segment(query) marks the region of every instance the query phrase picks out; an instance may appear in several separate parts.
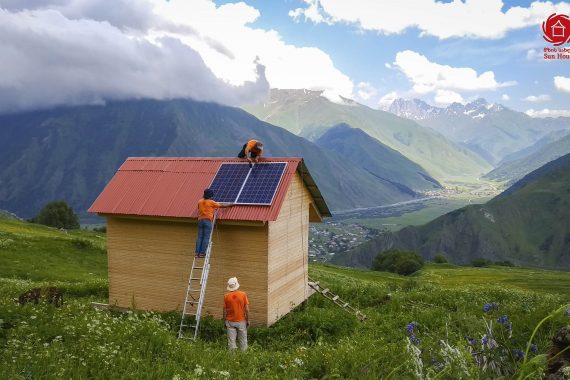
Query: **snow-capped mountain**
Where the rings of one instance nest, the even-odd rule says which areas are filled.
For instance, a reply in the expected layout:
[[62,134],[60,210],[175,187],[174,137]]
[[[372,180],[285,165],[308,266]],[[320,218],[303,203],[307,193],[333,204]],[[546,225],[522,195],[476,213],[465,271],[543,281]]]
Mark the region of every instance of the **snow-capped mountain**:
[[413,120],[423,120],[436,118],[442,115],[455,116],[465,115],[473,119],[480,119],[485,117],[489,114],[505,110],[505,107],[499,104],[489,103],[484,99],[480,98],[472,102],[465,105],[458,103],[451,103],[448,107],[443,108],[432,106],[421,100],[417,99],[408,100],[400,98],[394,101],[389,108],[388,111],[398,116]]
[[508,155],[531,146],[547,134],[556,131],[570,129],[570,118],[546,119],[534,119],[523,113],[512,110],[499,104],[488,103],[485,99],[481,98],[464,105],[460,103],[453,103],[444,108],[432,106],[418,99],[409,100],[398,99],[393,102],[388,111],[398,116],[416,121],[420,125],[434,129],[448,138],[460,144],[476,153],[490,163],[494,165]]

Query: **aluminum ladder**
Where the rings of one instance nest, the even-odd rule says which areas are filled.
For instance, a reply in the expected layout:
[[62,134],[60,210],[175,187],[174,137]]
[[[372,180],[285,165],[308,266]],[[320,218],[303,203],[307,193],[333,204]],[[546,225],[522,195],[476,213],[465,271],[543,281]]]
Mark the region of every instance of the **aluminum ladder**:
[[[178,339],[191,339],[195,341],[198,336],[200,323],[205,296],[208,277],[210,266],[210,260],[212,249],[212,241],[213,233],[216,221],[217,210],[215,210],[210,233],[208,246],[206,252],[205,257],[201,258],[194,256],[193,262],[188,281],[187,289],[181,319],[178,335]],[[193,321],[185,323],[185,319],[192,316],[196,317]],[[193,330],[193,336],[185,335],[185,331],[190,331]]]
[[330,289],[321,287],[318,281],[314,281],[309,278],[308,285],[318,293],[325,297],[344,310],[356,316],[361,322],[366,320],[367,316],[355,308],[351,306],[348,302],[343,301],[339,296],[331,292]]

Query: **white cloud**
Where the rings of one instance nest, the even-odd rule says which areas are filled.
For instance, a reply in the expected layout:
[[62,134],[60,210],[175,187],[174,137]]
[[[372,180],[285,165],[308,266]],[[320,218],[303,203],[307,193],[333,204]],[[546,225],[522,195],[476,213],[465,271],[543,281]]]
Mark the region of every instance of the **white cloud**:
[[454,37],[483,38],[491,39],[502,38],[509,31],[538,25],[552,13],[570,14],[570,4],[566,2],[555,4],[549,1],[535,1],[528,7],[513,6],[508,8],[501,0],[456,0],[448,2],[433,0],[407,0],[405,10],[400,0],[385,0],[381,1],[365,0],[304,0],[308,5],[305,9],[297,8],[291,16],[298,20],[302,15],[307,20],[314,22],[343,23],[353,24],[364,30],[375,31],[386,34],[397,34],[411,28],[419,29],[422,35],[429,35],[444,39]]
[[358,83],[356,92],[359,98],[364,100],[366,101],[377,95],[377,90],[370,83],[366,82],[362,82]]
[[319,3],[318,0],[304,0],[307,5],[307,8],[297,8],[294,10],[289,11],[288,15],[296,22],[299,22],[302,16],[306,19],[318,24],[319,23],[326,23],[330,24],[330,22],[327,18],[323,17],[322,11],[319,7]]
[[527,51],[526,58],[527,60],[531,60],[531,61],[542,57],[538,51],[534,49],[530,49]]
[[493,72],[489,71],[479,74],[473,69],[465,67],[461,68],[444,65],[429,61],[426,57],[416,52],[405,50],[397,53],[394,64],[413,84],[413,91],[419,94],[426,94],[443,90],[448,92],[446,93],[442,92],[437,95],[441,100],[448,98],[460,96],[458,91],[490,91],[515,84],[515,82],[497,82]]
[[554,84],[557,90],[564,92],[570,92],[570,79],[569,77],[559,76],[555,76],[554,79]]
[[509,95],[508,94],[504,94],[501,96],[501,100],[505,101],[509,101],[511,99]]
[[447,90],[437,90],[436,94],[434,97],[434,102],[438,105],[448,105],[452,103],[465,103],[465,101],[459,93],[453,91]]
[[540,94],[542,95],[534,96],[535,95],[528,96],[522,100],[529,102],[541,102],[550,101],[551,99],[551,97],[549,95],[545,94]]
[[379,104],[380,108],[385,110],[389,108],[390,106],[394,101],[395,100],[399,98],[399,96],[397,92],[393,91],[388,93],[381,97],[378,103]]
[[384,65],[387,69],[391,69],[392,67],[390,63],[385,63]]
[[561,117],[570,117],[570,110],[558,110],[546,109],[538,110],[530,109],[525,112],[528,116],[535,118],[539,118],[554,117],[552,118]]
[[235,105],[254,102],[267,94],[269,87],[284,88],[303,88],[332,91],[350,98],[353,94],[353,84],[350,78],[337,69],[328,55],[319,49],[293,46],[285,43],[277,32],[249,26],[259,17],[259,11],[243,2],[218,6],[210,0],[116,0],[112,5],[96,0],[0,0],[0,111],[46,107],[63,104],[101,103],[105,100],[144,97],[160,99],[186,97]]

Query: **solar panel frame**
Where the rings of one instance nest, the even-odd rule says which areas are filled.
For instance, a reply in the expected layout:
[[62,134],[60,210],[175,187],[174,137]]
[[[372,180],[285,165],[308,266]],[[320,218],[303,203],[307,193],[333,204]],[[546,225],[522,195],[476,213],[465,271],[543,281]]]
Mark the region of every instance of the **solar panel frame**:
[[[271,162],[267,163],[258,163],[252,168],[236,200],[236,204],[243,205],[263,205],[268,206],[272,205],[274,199],[287,167],[287,162]],[[256,169],[265,166],[274,167],[281,166],[279,174],[274,176],[273,180],[270,185],[256,183],[251,185],[255,194],[244,195],[244,191],[248,191],[246,189],[250,180],[254,181],[258,179],[251,177]],[[271,192],[271,197],[268,202],[259,202],[239,201],[243,197],[255,197],[259,199],[259,191],[266,195],[266,197],[262,199],[267,199],[268,194]],[[262,164],[263,166],[257,166]]]
[[[287,162],[268,162],[258,163],[253,166],[253,168],[249,168],[249,163],[222,163],[218,169],[211,182],[209,188],[214,191],[214,200],[221,203],[233,203],[237,205],[266,206],[271,206],[281,182],[288,164]],[[258,165],[268,165],[272,166],[279,165],[283,165],[278,176],[280,178],[275,177],[272,183],[273,191],[269,203],[265,202],[240,202],[239,200],[245,187],[247,186],[249,179],[252,173]],[[216,181],[221,182],[223,181],[223,177],[217,177],[224,171],[224,167],[237,167],[238,165],[242,165],[248,169],[247,175],[244,177],[239,185],[237,180],[232,185],[232,191],[227,190],[220,196],[216,195],[220,192],[220,188],[216,189]],[[230,195],[236,192],[234,190],[239,186],[240,188],[234,198]],[[268,194],[269,189],[264,191]]]
[[[209,188],[214,191],[214,198],[217,202],[226,203],[234,203],[238,196],[246,180],[249,175],[250,169],[248,163],[222,163],[219,167],[210,184]],[[225,168],[234,167],[244,166],[242,167],[247,170],[237,174],[240,174],[235,177],[234,183],[230,184],[232,185],[230,189],[226,189],[221,191],[216,184],[216,180],[220,180],[217,182],[221,182],[225,179],[222,177],[217,178],[222,172],[223,174]]]

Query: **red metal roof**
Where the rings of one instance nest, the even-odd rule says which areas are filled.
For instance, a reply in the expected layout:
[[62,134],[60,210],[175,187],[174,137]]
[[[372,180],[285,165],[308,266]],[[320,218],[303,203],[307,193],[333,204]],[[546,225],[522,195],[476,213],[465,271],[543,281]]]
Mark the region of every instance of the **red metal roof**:
[[[91,213],[182,218],[197,218],[197,201],[203,196],[203,190],[210,185],[219,167],[223,163],[244,161],[236,158],[176,158],[134,157],[126,160],[89,209]],[[303,171],[303,179],[307,174],[309,190],[315,198],[315,203],[322,216],[331,216],[329,211],[305,166],[301,158],[264,158],[264,162],[287,162],[288,164],[271,206],[251,206],[237,205],[231,208],[222,209],[218,216],[222,220],[259,221],[272,221],[276,220],[292,179],[298,168]]]

